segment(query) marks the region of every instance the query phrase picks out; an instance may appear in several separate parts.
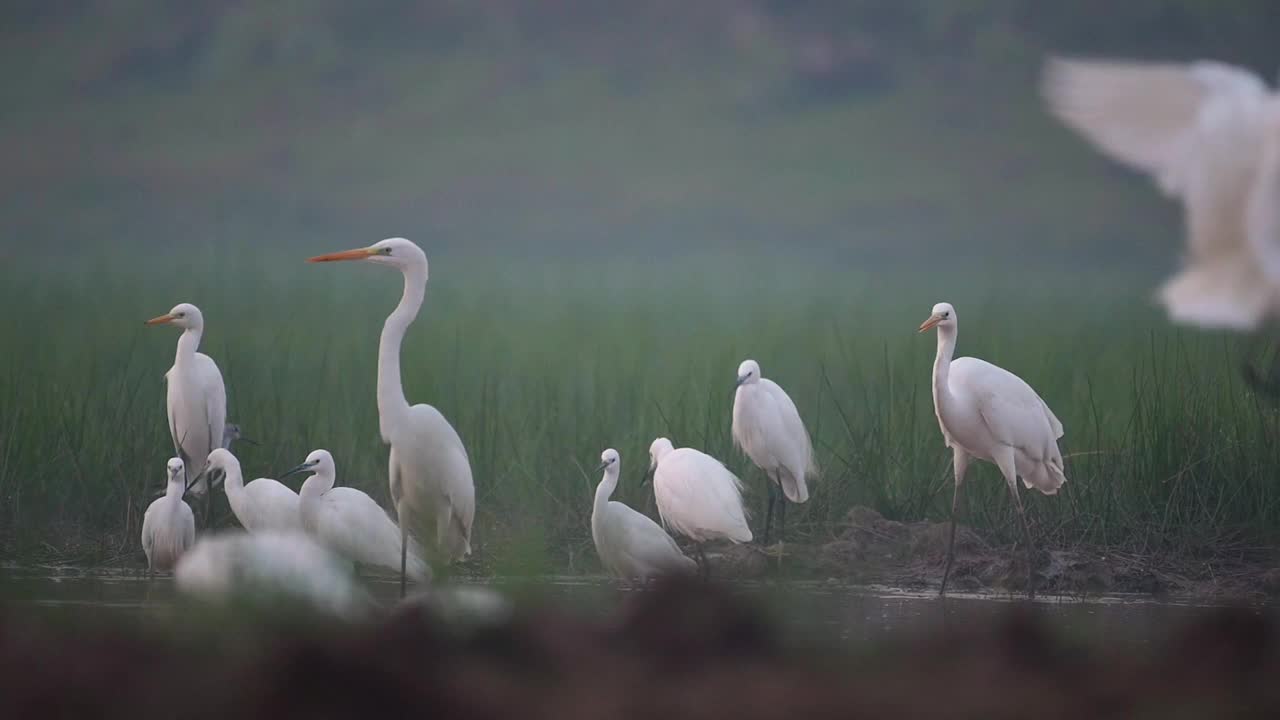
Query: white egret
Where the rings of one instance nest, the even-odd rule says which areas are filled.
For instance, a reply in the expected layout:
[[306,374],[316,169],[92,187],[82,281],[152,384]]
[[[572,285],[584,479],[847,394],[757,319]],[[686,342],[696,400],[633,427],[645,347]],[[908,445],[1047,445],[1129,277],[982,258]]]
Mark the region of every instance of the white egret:
[[175,571],[175,585],[184,594],[213,603],[223,603],[246,597],[300,601],[317,610],[344,617],[360,616],[373,609],[372,599],[354,580],[351,566],[303,533],[271,531],[253,534],[232,530],[202,538],[180,561]]
[[245,484],[240,462],[228,449],[218,448],[208,456],[208,473],[222,473],[222,483],[231,509],[243,528],[253,533],[267,531],[302,531],[299,495],[290,488],[272,478],[259,478]]
[[1064,433],[1062,425],[1047,405],[1031,387],[1016,375],[980,359],[965,357],[953,360],[958,330],[958,320],[954,308],[949,303],[938,303],[918,332],[937,328],[937,350],[932,377],[932,391],[936,413],[945,442],[953,451],[954,488],[947,556],[940,593],[944,594],[953,559],[956,515],[965,474],[971,457],[996,464],[1006,482],[1022,527],[1028,566],[1028,594],[1035,596],[1031,538],[1017,486],[1019,476],[1028,489],[1034,488],[1046,495],[1054,495],[1066,481],[1063,462],[1057,443]]
[[[387,317],[380,337],[377,380],[377,401],[382,439],[390,445],[389,462],[390,490],[402,534],[414,530],[425,546],[433,543],[450,560],[470,555],[470,538],[475,509],[475,492],[468,455],[458,434],[439,411],[428,404],[409,405],[403,391],[399,354],[405,333],[422,305],[428,278],[428,258],[418,246],[402,237],[383,240],[369,247],[313,257],[310,262],[325,262],[358,260],[400,269],[404,279],[403,296],[394,311]],[[402,558],[402,596],[404,589],[406,559]]]
[[172,570],[184,553],[190,549],[195,540],[195,526],[193,512],[183,499],[186,486],[186,478],[183,460],[171,457],[167,464],[167,482],[164,496],[153,501],[145,512],[142,526],[141,543],[148,562],[148,573]]
[[753,537],[746,520],[740,480],[717,459],[691,448],[675,449],[668,438],[656,438],[651,445],[649,474],[653,476],[654,495],[659,512],[665,527],[695,541],[705,573],[709,570],[702,543],[722,539],[736,543],[749,542]]
[[604,475],[596,490],[591,521],[593,540],[602,563],[615,577],[625,580],[646,580],[661,575],[696,570],[696,564],[682,553],[673,539],[654,521],[624,504],[610,499],[617,486],[620,473],[620,455],[615,449],[606,449],[601,456],[602,463],[596,471],[603,471]]
[[[430,570],[412,539],[404,537],[396,524],[376,501],[361,491],[348,487],[335,487],[336,469],[332,456],[327,450],[319,449],[309,454],[303,463],[283,474],[281,478],[304,472],[312,473],[304,482],[299,495],[300,518],[304,530],[333,551],[357,563],[393,569],[401,569],[402,557],[407,576],[417,581],[429,580]],[[402,543],[406,539],[410,545],[406,553],[402,553]]]
[[1280,309],[1280,180],[1280,98],[1269,91],[1263,80],[1248,70],[1216,62],[1170,63],[1054,59],[1048,63],[1042,88],[1051,112],[1113,159],[1153,176],[1164,193],[1183,202],[1189,255],[1184,269],[1164,284],[1158,295],[1174,321],[1201,326],[1247,330],[1257,328],[1266,316]]
[[[767,545],[775,503],[779,505],[779,540],[783,539],[787,501],[799,504],[810,499],[806,478],[818,475],[810,438],[794,402],[776,382],[762,377],[757,361],[747,359],[739,365],[732,416],[732,435],[735,443],[765,475],[768,495],[763,544]],[[779,504],[779,491],[786,496]]]
[[[206,460],[212,450],[222,446],[226,429],[226,394],[222,376],[215,362],[205,354],[197,352],[204,328],[202,312],[193,304],[181,303],[167,313],[145,322],[149,325],[169,324],[184,330],[178,339],[174,363],[166,374],[168,420],[175,452],[185,463],[191,492],[199,496],[207,495],[207,482],[204,476]],[[205,517],[207,521],[208,501],[205,497]]]

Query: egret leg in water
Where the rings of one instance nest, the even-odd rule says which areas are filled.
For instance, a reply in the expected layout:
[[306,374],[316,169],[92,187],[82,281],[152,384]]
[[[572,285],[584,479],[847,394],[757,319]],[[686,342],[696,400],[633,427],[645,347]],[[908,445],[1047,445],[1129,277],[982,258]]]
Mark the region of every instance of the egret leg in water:
[[764,530],[761,541],[761,546],[767,548],[771,531],[772,520],[779,490],[779,486],[765,473],[765,481],[767,493],[766,506],[766,517]]

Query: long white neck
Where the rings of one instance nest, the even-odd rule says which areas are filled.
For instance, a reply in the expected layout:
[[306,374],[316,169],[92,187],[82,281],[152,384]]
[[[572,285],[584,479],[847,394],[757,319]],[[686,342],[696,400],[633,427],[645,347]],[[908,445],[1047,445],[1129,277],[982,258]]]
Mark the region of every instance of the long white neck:
[[333,488],[335,479],[332,474],[316,473],[307,478],[303,484],[299,494],[300,501],[299,505],[301,518],[304,528],[310,531],[314,529],[316,525],[315,521],[323,495]]
[[937,331],[937,349],[933,371],[933,384],[932,390],[935,407],[940,419],[945,409],[949,407],[952,401],[952,396],[949,385],[949,372],[954,352],[956,342],[957,328],[953,327],[939,327]]
[[409,407],[403,390],[400,359],[401,346],[407,330],[419,312],[424,299],[427,280],[427,268],[423,266],[409,266],[403,269],[404,287],[402,298],[393,312],[387,317],[380,337],[377,382],[377,400],[380,422],[380,429],[384,442],[390,442],[390,431],[395,419],[406,414]]
[[185,483],[182,477],[178,477],[169,479],[166,486],[166,498],[170,500],[181,500],[185,493]]
[[182,365],[193,358],[196,353],[199,346],[202,335],[202,328],[192,327],[184,330],[177,342],[175,358],[175,366]]
[[593,518],[597,515],[603,512],[616,488],[620,473],[616,462],[605,470],[604,477],[598,485],[595,496],[593,511]]
[[238,461],[227,461],[223,469],[224,473],[223,486],[233,513],[239,518],[243,518],[244,503],[246,499],[243,478],[242,469]]

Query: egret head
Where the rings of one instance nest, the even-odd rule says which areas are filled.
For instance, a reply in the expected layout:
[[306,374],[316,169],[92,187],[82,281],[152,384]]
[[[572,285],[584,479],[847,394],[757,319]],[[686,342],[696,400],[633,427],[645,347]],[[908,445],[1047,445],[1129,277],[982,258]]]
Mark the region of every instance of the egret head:
[[366,261],[375,264],[390,266],[403,270],[414,267],[427,267],[427,259],[424,252],[414,243],[404,238],[388,238],[367,247],[327,254],[309,258],[308,262],[331,262],[355,260]]
[[169,483],[178,482],[185,482],[184,473],[185,475],[185,466],[183,461],[177,457],[173,457],[168,460],[167,465],[167,480]]
[[233,465],[238,466],[239,462],[229,450],[222,448],[217,448],[210,453],[207,459],[207,466],[210,471],[216,470],[220,470],[224,471]]
[[761,371],[758,363],[750,359],[746,359],[738,366],[736,388],[743,385],[757,383],[761,378]]
[[953,330],[956,326],[957,319],[955,309],[948,303],[943,302],[935,305],[932,310],[930,317],[920,325],[919,332],[924,332],[932,328],[937,327],[944,330]]
[[613,473],[617,473],[620,461],[620,456],[617,450],[611,448],[605,450],[601,455],[601,464],[597,467],[596,471],[607,471]]
[[674,449],[670,440],[664,437],[661,437],[654,440],[650,448],[650,474],[655,471],[661,458],[670,452]]
[[332,456],[327,450],[319,449],[311,452],[303,463],[280,475],[278,479],[305,472],[332,477],[335,473],[335,464]]
[[145,321],[146,325],[157,325],[168,324],[184,329],[194,329],[199,330],[203,328],[203,317],[201,311],[195,306],[189,303],[182,303],[175,306],[167,313]]

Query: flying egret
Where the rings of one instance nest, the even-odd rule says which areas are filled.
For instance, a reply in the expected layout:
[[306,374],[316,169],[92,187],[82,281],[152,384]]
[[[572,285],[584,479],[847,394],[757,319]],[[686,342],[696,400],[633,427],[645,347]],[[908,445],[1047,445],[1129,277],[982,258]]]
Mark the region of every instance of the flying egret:
[[205,354],[197,352],[204,328],[204,317],[197,306],[182,302],[167,313],[146,321],[147,325],[169,324],[184,330],[178,339],[174,363],[165,376],[167,384],[167,415],[175,452],[185,463],[191,492],[204,498],[204,516],[208,519],[207,481],[204,476],[205,464],[211,451],[222,446],[226,429],[226,394],[222,376],[215,362]]
[[[459,435],[439,411],[428,404],[408,405],[401,382],[400,349],[406,332],[422,305],[428,278],[428,261],[420,247],[403,238],[390,238],[364,248],[313,257],[310,262],[359,260],[400,269],[405,284],[400,302],[384,323],[379,345],[377,393],[381,437],[389,446],[389,479],[391,496],[402,533],[407,534],[412,528],[426,546],[433,537],[436,548],[451,560],[470,555],[470,538],[475,509],[475,491],[468,456]],[[401,595],[405,594],[405,558],[402,558]],[[401,547],[408,549],[409,543],[402,540]]]
[[167,464],[167,482],[165,495],[151,503],[144,514],[141,536],[141,543],[148,562],[148,575],[158,570],[167,572],[172,570],[184,553],[190,549],[195,539],[195,528],[193,512],[183,499],[186,486],[184,462],[179,458],[171,458]]
[[659,513],[665,527],[695,541],[705,573],[709,571],[702,545],[706,542],[723,539],[736,543],[749,542],[753,537],[746,520],[740,480],[715,458],[691,448],[675,449],[668,438],[656,438],[651,445],[649,474],[653,477],[654,494]]
[[1215,62],[1172,63],[1052,59],[1047,65],[1042,89],[1051,112],[1111,158],[1154,177],[1162,191],[1184,204],[1189,255],[1184,269],[1163,285],[1158,296],[1175,321],[1199,326],[1251,330],[1280,308],[1280,189],[1280,98],[1270,92],[1262,79],[1246,69]]
[[357,617],[367,613],[374,607],[371,598],[354,580],[351,566],[303,533],[272,531],[250,534],[236,529],[202,538],[180,561],[175,571],[175,584],[181,593],[212,603],[224,603],[245,597],[299,601],[316,610],[344,617]]
[[[332,456],[327,450],[319,449],[310,453],[304,462],[283,474],[281,478],[304,472],[312,473],[304,482],[299,495],[300,519],[305,531],[338,554],[358,563],[394,569],[400,568],[403,560],[408,576],[416,581],[429,580],[430,570],[410,537],[406,538],[388,514],[367,494],[351,487],[335,487],[336,469]],[[406,553],[402,553],[402,543],[406,539],[411,546]]]
[[937,327],[937,352],[933,370],[932,391],[936,413],[945,442],[953,450],[954,488],[947,557],[940,593],[944,594],[953,559],[955,524],[961,489],[970,459],[975,458],[995,463],[1005,479],[1022,527],[1028,566],[1028,595],[1035,596],[1031,538],[1017,486],[1019,476],[1027,488],[1034,488],[1046,495],[1055,495],[1066,480],[1063,462],[1057,443],[1064,433],[1062,425],[1047,405],[1029,385],[1012,373],[979,359],[967,357],[952,360],[958,332],[956,311],[949,303],[939,303],[934,306],[928,319],[919,326],[919,333]]
[[799,504],[810,499],[805,478],[818,475],[811,441],[794,403],[785,391],[775,382],[762,377],[757,361],[748,359],[741,363],[738,370],[732,418],[732,434],[734,442],[767,477],[766,486],[768,493],[766,520],[762,544],[767,546],[772,518],[779,491],[786,496],[779,504],[779,540],[783,539],[787,501]]
[[272,478],[259,478],[245,484],[240,462],[228,449],[219,448],[210,453],[207,467],[210,474],[217,472],[222,473],[222,482],[231,510],[244,528],[253,533],[268,531],[302,531],[299,496],[292,489]]
[[625,580],[638,579],[644,582],[658,575],[694,571],[697,565],[682,553],[673,539],[654,521],[624,504],[610,499],[617,486],[620,473],[620,455],[615,449],[606,449],[601,456],[601,464],[596,471],[603,471],[604,475],[596,490],[591,521],[593,540],[602,563],[615,577]]

